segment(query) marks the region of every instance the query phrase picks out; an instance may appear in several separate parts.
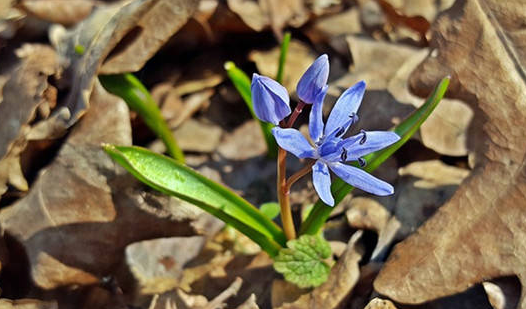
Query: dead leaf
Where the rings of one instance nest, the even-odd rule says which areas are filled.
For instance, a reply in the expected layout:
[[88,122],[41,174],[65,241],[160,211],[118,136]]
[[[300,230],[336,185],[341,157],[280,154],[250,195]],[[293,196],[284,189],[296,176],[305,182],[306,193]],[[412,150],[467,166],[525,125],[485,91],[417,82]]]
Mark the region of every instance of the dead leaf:
[[371,300],[364,309],[397,309],[396,307],[391,301],[383,299],[377,298],[375,298]]
[[420,39],[427,44],[426,34],[429,29],[430,25],[429,21],[422,16],[407,16],[399,12],[388,2],[384,0],[376,0],[379,4],[383,11],[389,23],[394,26],[404,26],[411,29],[415,31],[420,35]]
[[134,243],[127,246],[125,252],[126,262],[127,266],[137,282],[139,295],[158,293],[162,293],[177,287],[184,265],[199,254],[204,244],[205,239],[201,236],[195,236],[191,237],[176,237],[155,239]]
[[31,299],[10,300],[8,299],[0,299],[0,308],[5,309],[58,309],[58,304],[53,301],[50,302]]
[[328,43],[335,39],[339,36],[353,34],[357,34],[362,32],[362,28],[360,20],[360,13],[357,7],[354,7],[340,13],[321,17],[314,20],[312,25],[305,31],[310,40],[316,43]]
[[362,257],[362,251],[358,243],[363,232],[359,231],[353,235],[349,241],[347,249],[343,255],[333,267],[329,278],[326,282],[309,293],[301,296],[292,303],[286,303],[279,307],[281,309],[290,309],[323,308],[327,309],[340,308],[344,308],[346,300],[350,295],[359,278],[360,274],[358,264]]
[[[303,74],[315,59],[315,58],[308,46],[296,40],[291,40],[284,68],[283,84],[291,94],[295,92],[297,83]],[[249,59],[255,62],[259,72],[263,75],[275,78],[278,70],[280,51],[280,47],[278,46],[268,51],[254,51],[249,54]]]
[[163,45],[166,40],[182,26],[197,7],[198,0],[164,0],[160,1],[146,0],[135,0],[130,2],[120,2],[102,7],[97,7],[90,16],[71,30],[67,31],[62,27],[56,26],[51,29],[50,36],[55,47],[61,56],[70,63],[66,73],[72,83],[68,94],[61,106],[70,110],[70,119],[62,119],[67,126],[71,126],[84,112],[88,106],[89,98],[95,78],[97,73],[110,74],[138,71],[150,57]]
[[257,32],[264,30],[267,26],[271,26],[275,34],[280,37],[283,28],[288,25],[297,28],[303,25],[308,19],[309,15],[304,5],[304,2],[299,0],[261,0],[257,1],[251,0],[227,0],[228,5],[231,10],[240,16],[240,18],[250,27]]
[[183,123],[173,132],[178,144],[184,151],[201,152],[213,152],[219,144],[223,131],[219,126],[209,123],[192,119],[189,119]]
[[435,24],[432,45],[436,49],[416,71],[410,83],[421,93],[430,91],[440,77],[449,74],[453,77],[449,95],[468,101],[475,109],[477,123],[473,125],[473,145],[477,155],[472,176],[466,179],[450,200],[424,225],[414,234],[397,246],[375,282],[375,287],[377,291],[399,302],[408,303],[419,303],[460,292],[484,280],[502,276],[517,275],[522,284],[520,308],[526,308],[525,286],[526,270],[524,262],[526,258],[524,227],[523,220],[525,213],[522,201],[526,200],[526,173],[524,158],[526,146],[526,108],[526,82],[524,64],[526,54],[521,47],[525,35],[516,31],[517,21],[525,19],[526,5],[524,1],[504,2],[496,0],[460,1],[440,17]]
[[[142,240],[163,237],[189,235],[195,232],[189,221],[189,217],[200,216],[201,211],[194,215],[174,199],[155,193],[144,192],[144,187],[120,168],[104,152],[100,146],[101,142],[131,145],[131,137],[128,108],[123,101],[107,93],[98,83],[91,98],[93,106],[80,123],[75,126],[53,162],[41,172],[27,196],[0,212],[0,223],[8,234],[21,244],[26,251],[30,265],[32,279],[39,287],[48,289],[71,284],[90,284],[96,282],[100,276],[111,274],[116,264],[124,258],[122,253],[128,244]],[[149,227],[144,229],[137,226]]]
[[49,88],[48,77],[57,74],[60,70],[57,56],[53,49],[46,45],[32,44],[25,44],[15,52],[20,59],[18,65],[14,67],[10,76],[3,86],[2,91],[2,100],[0,104],[0,124],[1,128],[0,141],[0,196],[7,190],[6,184],[8,183],[23,191],[27,190],[28,186],[21,169],[19,156],[27,145],[27,136],[31,130],[30,123],[36,115],[36,111],[39,106],[46,103],[45,91]]
[[28,14],[51,23],[58,23],[66,26],[70,26],[79,22],[88,16],[94,8],[95,4],[94,0],[44,0],[46,1],[38,0],[24,0],[19,3],[19,8]]

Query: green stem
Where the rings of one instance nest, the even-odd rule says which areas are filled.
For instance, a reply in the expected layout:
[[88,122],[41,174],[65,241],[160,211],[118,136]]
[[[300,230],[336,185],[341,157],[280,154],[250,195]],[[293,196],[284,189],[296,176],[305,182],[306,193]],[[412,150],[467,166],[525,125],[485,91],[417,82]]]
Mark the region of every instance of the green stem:
[[143,84],[132,74],[126,73],[127,74],[105,75],[99,76],[100,82],[107,91],[120,97],[127,103],[130,108],[135,111],[141,116],[145,123],[166,145],[168,154],[180,163],[184,163],[184,155],[182,151],[179,147],[169,127],[163,118],[157,104]]
[[276,77],[276,81],[281,84],[282,84],[286,59],[290,41],[291,39],[291,33],[287,31],[284,35],[282,42],[280,51],[280,55],[278,67],[278,71]]

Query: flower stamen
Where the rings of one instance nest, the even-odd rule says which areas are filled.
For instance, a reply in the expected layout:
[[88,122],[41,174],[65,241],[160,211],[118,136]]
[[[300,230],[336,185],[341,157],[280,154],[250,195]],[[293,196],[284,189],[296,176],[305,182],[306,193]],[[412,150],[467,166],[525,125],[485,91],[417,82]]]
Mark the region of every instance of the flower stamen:
[[360,141],[359,144],[362,145],[366,142],[367,138],[367,136],[366,131],[362,129],[361,131],[360,129],[360,133],[364,135],[363,136]]
[[367,163],[366,160],[360,157],[359,159],[358,157],[358,162],[361,168],[365,167]]

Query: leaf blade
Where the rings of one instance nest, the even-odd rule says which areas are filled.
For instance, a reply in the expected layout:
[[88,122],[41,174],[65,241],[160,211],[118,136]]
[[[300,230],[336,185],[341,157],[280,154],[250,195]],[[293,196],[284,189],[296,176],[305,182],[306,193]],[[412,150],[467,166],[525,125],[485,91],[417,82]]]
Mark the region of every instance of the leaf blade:
[[104,149],[115,161],[121,165],[139,180],[157,190],[192,203],[219,218],[239,230],[260,245],[269,255],[274,256],[281,247],[285,245],[286,239],[281,229],[274,223],[268,219],[253,206],[227,188],[201,175],[192,169],[169,158],[140,147],[135,147],[104,145]]

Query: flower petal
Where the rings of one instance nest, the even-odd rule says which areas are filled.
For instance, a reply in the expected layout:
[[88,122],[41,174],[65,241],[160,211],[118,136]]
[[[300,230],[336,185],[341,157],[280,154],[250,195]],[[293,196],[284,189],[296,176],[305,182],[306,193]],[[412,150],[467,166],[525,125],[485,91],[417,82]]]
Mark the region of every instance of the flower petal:
[[326,164],[318,160],[312,167],[313,177],[313,184],[316,191],[321,200],[326,204],[330,206],[334,206],[334,200],[331,193],[331,180],[329,170]]
[[297,85],[296,91],[298,96],[303,102],[307,104],[311,104],[315,102],[316,98],[326,85],[327,83],[329,72],[329,65],[328,56],[325,54],[317,58],[314,62],[306,71],[302,76],[299,81]]
[[333,108],[330,114],[325,127],[325,134],[328,134],[340,127],[344,127],[345,132],[352,123],[348,121],[350,116],[357,113],[363,97],[365,90],[366,85],[364,81],[360,81],[351,87],[346,90],[338,99]]
[[394,188],[390,184],[379,179],[358,168],[340,163],[336,162],[329,165],[330,168],[336,175],[349,184],[362,190],[376,195],[383,196],[390,195],[394,193]]
[[289,152],[293,154],[299,158],[316,158],[316,152],[303,135],[298,130],[290,128],[285,129],[277,127],[272,128],[272,132],[279,146]]
[[327,84],[317,96],[312,106],[311,111],[309,117],[309,131],[311,138],[314,142],[318,142],[321,137],[322,137],[323,133],[324,125],[322,117],[323,117],[322,111],[323,107],[323,102],[328,89]]
[[252,97],[254,112],[260,120],[272,123],[277,125],[281,120],[288,116],[291,112],[289,104],[289,97],[286,89],[275,81],[268,77],[255,74],[253,74],[251,86]]
[[340,145],[346,150],[347,156],[347,161],[354,161],[363,156],[376,151],[384,148],[398,141],[400,138],[396,133],[388,131],[363,131],[363,133],[360,133],[354,136],[352,136],[342,141]]

